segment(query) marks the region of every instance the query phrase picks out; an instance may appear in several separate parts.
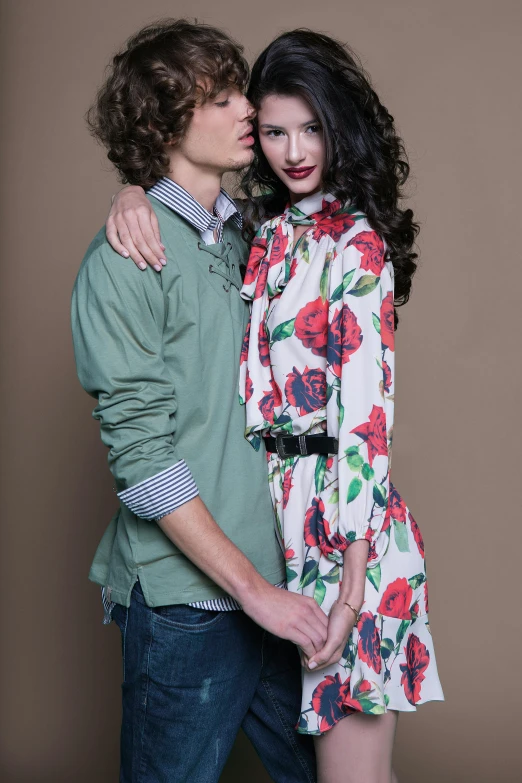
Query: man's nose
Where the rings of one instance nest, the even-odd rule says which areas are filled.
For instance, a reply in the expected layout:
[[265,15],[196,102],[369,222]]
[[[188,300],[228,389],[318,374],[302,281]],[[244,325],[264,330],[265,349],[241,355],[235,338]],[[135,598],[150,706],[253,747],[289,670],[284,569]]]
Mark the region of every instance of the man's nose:
[[244,104],[243,115],[242,120],[253,120],[257,113],[254,107],[248,100],[244,95]]

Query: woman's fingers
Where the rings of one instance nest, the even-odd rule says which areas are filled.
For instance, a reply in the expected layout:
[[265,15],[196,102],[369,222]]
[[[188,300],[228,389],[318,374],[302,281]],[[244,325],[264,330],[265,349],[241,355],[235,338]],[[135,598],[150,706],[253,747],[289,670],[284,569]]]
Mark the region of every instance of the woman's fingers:
[[122,243],[120,241],[114,220],[113,216],[109,216],[106,223],[106,233],[107,239],[110,244],[115,251],[127,259],[129,257],[129,253]]
[[[137,244],[135,237],[134,242],[140,250],[141,254],[147,259],[148,263],[156,269],[159,264],[160,268],[166,264],[166,260],[164,256],[164,249],[158,240],[159,232],[159,226],[154,212],[144,207],[140,207],[137,211],[137,217],[140,234],[138,238],[142,244]],[[155,231],[153,218],[156,220],[157,232]]]

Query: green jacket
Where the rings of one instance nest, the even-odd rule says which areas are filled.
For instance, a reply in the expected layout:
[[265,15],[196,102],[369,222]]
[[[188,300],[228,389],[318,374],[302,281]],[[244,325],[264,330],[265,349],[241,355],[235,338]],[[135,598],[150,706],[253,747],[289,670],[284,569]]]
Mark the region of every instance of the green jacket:
[[[241,286],[240,265],[245,263],[246,249],[238,228],[226,223],[223,243],[207,247],[201,243],[197,230],[151,196],[169,261],[160,275],[149,269],[144,272],[112,250],[102,228],[87,250],[74,287],[72,305],[72,330],[77,369],[81,385],[99,401],[92,415],[100,421],[102,440],[109,450],[109,464],[118,494],[184,460],[191,472],[201,497],[222,529],[268,581],[275,584],[284,580],[284,559],[276,538],[264,451],[256,452],[244,438],[245,412],[238,399],[238,380],[241,346],[248,318],[248,307],[238,294]],[[98,547],[88,578],[110,589],[110,599],[128,607],[131,590],[138,576],[149,606],[175,604],[221,597],[224,592],[178,550],[155,522],[138,517],[122,501]]]

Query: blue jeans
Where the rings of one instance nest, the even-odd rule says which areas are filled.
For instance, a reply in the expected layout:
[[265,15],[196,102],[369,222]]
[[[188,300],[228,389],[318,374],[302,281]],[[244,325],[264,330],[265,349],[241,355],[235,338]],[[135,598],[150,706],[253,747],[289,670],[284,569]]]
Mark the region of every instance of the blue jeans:
[[289,642],[277,638],[262,629],[241,611],[218,612],[177,605],[152,608],[147,606],[138,582],[133,589],[130,608],[115,605],[113,616],[121,631],[123,658],[121,757],[120,783],[217,783],[240,727],[245,731],[275,783],[313,783],[315,779],[315,758],[311,738],[297,733],[294,728],[300,711],[301,693],[300,662],[296,648]]

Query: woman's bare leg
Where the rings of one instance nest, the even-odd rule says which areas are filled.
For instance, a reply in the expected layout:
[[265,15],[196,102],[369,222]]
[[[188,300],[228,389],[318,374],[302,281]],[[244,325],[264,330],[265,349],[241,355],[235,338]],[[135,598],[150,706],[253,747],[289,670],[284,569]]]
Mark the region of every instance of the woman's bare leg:
[[315,742],[318,770],[318,783],[397,783],[397,779],[392,770],[392,756],[398,713],[390,710],[383,715],[375,716],[356,713],[343,719],[323,735],[315,738]]

